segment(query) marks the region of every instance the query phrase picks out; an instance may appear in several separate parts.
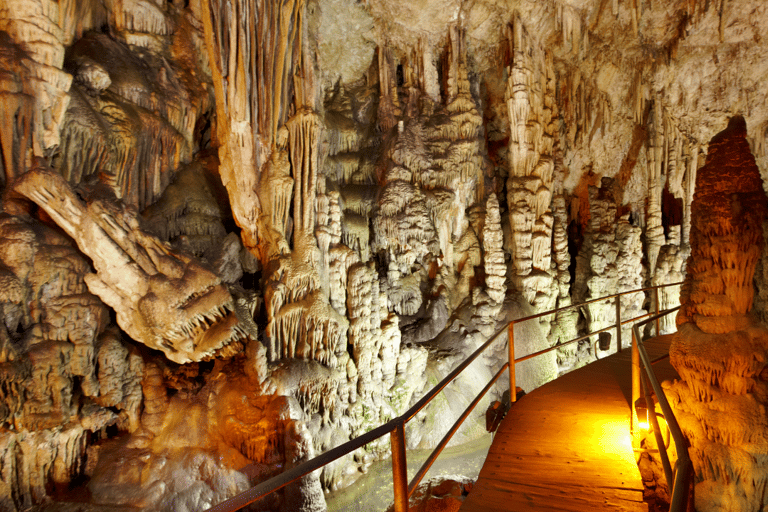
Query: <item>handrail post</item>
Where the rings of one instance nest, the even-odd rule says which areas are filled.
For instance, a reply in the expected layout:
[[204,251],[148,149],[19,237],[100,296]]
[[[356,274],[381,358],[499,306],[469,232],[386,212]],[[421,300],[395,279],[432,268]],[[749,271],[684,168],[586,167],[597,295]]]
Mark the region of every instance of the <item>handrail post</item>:
[[510,393],[510,403],[515,403],[517,398],[516,393],[516,376],[515,353],[515,343],[514,328],[515,322],[511,321],[508,326],[508,346]]
[[396,428],[390,432],[390,438],[392,458],[393,481],[394,501],[394,512],[408,512],[408,491],[407,468],[404,426],[404,422],[398,422]]
[[635,405],[640,396],[640,356],[638,346],[638,341],[635,334],[635,328],[632,331],[632,343],[631,366],[632,393],[631,410],[631,421],[630,419],[631,432],[634,433],[637,420],[636,416]]
[[661,336],[660,327],[660,317],[658,316],[660,312],[659,292],[659,288],[658,286],[654,288],[655,302],[655,315],[657,315],[655,322],[656,332],[656,336]]
[[616,302],[615,306],[616,310],[616,327],[617,349],[617,353],[622,350],[622,333],[621,310],[621,294],[616,294]]

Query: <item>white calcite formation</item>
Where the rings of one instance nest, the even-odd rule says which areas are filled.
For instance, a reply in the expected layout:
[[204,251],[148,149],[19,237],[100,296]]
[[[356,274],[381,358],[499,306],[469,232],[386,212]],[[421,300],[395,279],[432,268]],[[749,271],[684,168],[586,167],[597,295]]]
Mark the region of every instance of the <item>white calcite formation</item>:
[[96,273],[89,273],[85,278],[89,289],[117,312],[118,324],[132,337],[150,347],[162,351],[174,362],[181,363],[211,358],[219,351],[236,351],[247,334],[238,324],[231,296],[217,276],[189,257],[171,252],[169,247],[142,230],[134,213],[115,204],[107,197],[84,204],[59,174],[41,168],[28,172],[15,182],[15,190],[34,201],[49,214],[93,261]]
[[[643,288],[644,282],[644,271],[642,263],[643,254],[642,245],[642,229],[630,223],[629,214],[625,215],[618,219],[616,227],[616,241],[619,250],[616,259],[616,269],[618,277],[618,287],[617,292],[625,292]],[[645,293],[624,294],[620,300],[622,321],[639,317],[646,313],[643,305],[645,298]],[[631,346],[632,337],[631,324],[627,324],[622,329],[620,347],[617,340],[612,341],[611,352]],[[612,334],[617,337],[615,329]]]
[[[679,226],[672,226],[666,244],[661,247],[655,271],[651,281],[653,286],[682,282],[685,277],[686,266],[691,246],[681,243]],[[659,310],[662,311],[676,307],[680,305],[680,285],[673,285],[658,289]],[[676,330],[675,319],[671,314],[660,319],[660,328],[661,334],[670,334]]]
[[553,218],[551,206],[554,171],[555,118],[557,114],[555,99],[555,76],[551,52],[545,51],[530,34],[520,17],[515,16],[509,39],[512,64],[508,71],[506,98],[510,126],[509,171],[507,190],[511,230],[512,260],[517,288],[536,309],[544,311],[553,306],[552,279],[550,272]]
[[[768,266],[757,219],[764,197],[745,199],[734,185],[758,191],[768,177],[768,45],[768,11],[760,1],[441,0],[285,0],[281,2],[234,0],[6,0],[0,3],[0,369],[0,510],[19,510],[79,491],[75,483],[88,481],[92,501],[102,505],[197,511],[367,431],[403,412],[506,321],[639,287],[688,281],[661,291],[622,298],[622,319],[681,304],[680,329],[703,334],[678,350],[684,384],[676,386],[696,455],[699,509],[760,507],[764,424],[760,423],[762,336],[753,318],[766,318]],[[408,425],[409,446],[432,447],[508,353],[503,338],[461,381]],[[323,489],[340,489],[390,450],[386,436],[268,499],[264,509],[321,511]],[[516,328],[516,354],[523,356],[616,323],[616,306],[612,300],[559,313]],[[594,338],[518,365],[518,384],[526,391],[608,352],[595,353]],[[749,178],[736,178],[719,160],[731,143],[754,154]],[[745,116],[737,138],[712,139],[736,113]],[[741,418],[747,437],[715,418]],[[474,416],[461,440],[481,435]],[[674,332],[673,320],[662,321],[662,332]]]
[[[552,207],[554,220],[553,231],[553,262],[555,266],[556,308],[562,308],[572,305],[570,281],[571,277],[570,272],[571,258],[568,245],[568,214],[564,194],[557,194],[553,199]],[[577,327],[579,312],[575,308],[555,313],[554,318],[545,319],[551,321],[551,327],[549,336],[550,344],[555,345],[565,343],[576,338],[578,333]],[[578,345],[571,344],[558,349],[557,354],[558,367],[563,370],[569,369],[575,364],[579,364],[581,358],[578,355]]]
[[3,269],[2,286],[3,323],[0,329],[0,397],[0,419],[3,429],[0,439],[0,502],[5,509],[23,509],[45,500],[51,485],[63,488],[85,470],[89,442],[106,434],[107,427],[116,426],[129,432],[138,429],[142,395],[140,383],[144,362],[136,350],[112,330],[105,330],[109,320],[108,310],[102,302],[88,291],[84,278],[90,270],[87,260],[78,253],[71,241],[58,232],[34,223],[30,217],[4,215],[0,219],[0,229],[4,242],[0,248],[0,260]]
[[[617,240],[617,207],[614,192],[614,181],[609,178],[603,178],[600,187],[593,186],[589,187],[589,223],[584,232],[584,242],[576,260],[575,302],[579,302],[602,297],[617,292],[619,287],[619,275],[617,265],[617,260],[619,253],[619,244]],[[614,299],[609,300],[593,302],[581,308],[590,332],[616,324],[616,311]],[[642,270],[636,267],[635,272]]]

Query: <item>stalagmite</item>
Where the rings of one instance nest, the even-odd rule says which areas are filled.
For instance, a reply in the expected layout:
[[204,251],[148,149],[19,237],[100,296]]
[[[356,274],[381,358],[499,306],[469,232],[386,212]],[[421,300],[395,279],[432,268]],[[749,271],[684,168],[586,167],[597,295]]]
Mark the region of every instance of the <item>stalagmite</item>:
[[691,444],[690,453],[696,475],[695,497],[697,510],[710,511],[726,509],[761,510],[765,507],[763,494],[753,491],[766,485],[766,469],[763,455],[768,436],[768,418],[765,414],[765,361],[768,356],[768,330],[751,317],[753,290],[752,280],[763,243],[762,226],[768,212],[767,201],[755,162],[746,140],[746,126],[743,117],[735,116],[729,122],[728,127],[711,140],[705,165],[698,171],[692,212],[691,251],[681,297],[682,308],[677,317],[679,331],[674,334],[669,358],[683,379],[668,387],[681,426]]
[[[681,226],[671,226],[667,242],[660,250],[655,273],[650,284],[654,286],[683,282],[686,272],[686,266],[690,250],[689,246],[681,244],[680,236]],[[680,305],[680,285],[659,288],[659,310],[662,311],[676,307]],[[674,332],[676,328],[675,318],[671,314],[660,319],[661,334],[668,334]]]
[[502,237],[498,201],[494,193],[490,195],[486,208],[487,213],[483,232],[484,260],[486,279],[486,285],[488,289],[488,295],[495,303],[500,304],[502,303],[506,294],[506,288],[505,284],[506,276],[506,267],[502,250]]
[[[556,307],[561,308],[571,305],[570,272],[571,257],[568,251],[567,218],[567,212],[565,202],[565,197],[561,194],[557,194],[553,199],[552,207],[554,220],[553,233],[553,262],[556,267],[556,277],[554,282],[556,286],[557,300]],[[578,313],[575,309],[557,313],[553,320],[549,338],[552,345],[566,342],[576,338]],[[568,368],[575,363],[576,347],[572,344],[558,350],[558,365],[562,368]]]
[[[616,257],[616,270],[618,277],[618,287],[617,292],[625,292],[643,288],[645,270],[642,263],[643,254],[642,249],[642,229],[630,223],[629,213],[618,219],[616,230],[616,243],[618,247],[618,253]],[[643,316],[647,311],[643,308],[645,297],[643,293],[625,294],[620,298],[622,321]],[[622,329],[622,346],[611,347],[611,351],[624,349],[631,346],[632,334],[631,326]]]
[[551,242],[553,219],[550,208],[554,169],[554,126],[553,119],[556,115],[554,98],[555,88],[552,55],[538,46],[519,17],[515,17],[512,33],[509,37],[513,59],[507,84],[506,97],[510,126],[510,170],[507,182],[507,200],[512,231],[513,263],[515,267],[516,284],[527,300],[539,310],[545,310],[552,305],[550,268],[552,247]]
[[762,239],[762,219],[765,214],[765,195],[756,165],[745,138],[746,127],[742,117],[733,117],[727,129],[716,136],[710,143],[706,165],[697,171],[696,190],[692,207],[691,254],[687,277],[681,295],[681,301],[684,305],[677,319],[678,325],[692,321],[703,331],[713,333],[730,332],[748,323],[747,314],[752,308],[754,294],[752,279],[759,256]]
[[[619,246],[616,240],[617,207],[614,192],[614,181],[609,178],[602,178],[600,188],[589,187],[590,222],[585,232],[583,245],[577,257],[576,278],[574,285],[575,300],[580,302],[609,295],[611,290],[619,289],[619,276],[617,266],[617,259],[619,252]],[[583,311],[590,332],[615,324],[616,316],[615,307],[612,300],[595,302],[584,306]]]
[[661,196],[663,187],[662,178],[662,168],[664,164],[664,146],[665,136],[660,103],[658,99],[654,104],[653,115],[649,137],[648,158],[648,218],[646,228],[646,241],[648,256],[648,267],[651,279],[656,270],[656,264],[659,251],[664,242],[664,230],[662,225]]

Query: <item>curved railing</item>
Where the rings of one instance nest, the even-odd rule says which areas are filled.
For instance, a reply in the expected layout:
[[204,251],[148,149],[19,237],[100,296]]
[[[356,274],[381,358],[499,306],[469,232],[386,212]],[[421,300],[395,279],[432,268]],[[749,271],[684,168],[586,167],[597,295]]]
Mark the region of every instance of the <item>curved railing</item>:
[[[678,307],[665,311],[633,326],[633,404],[637,404],[641,387],[649,420],[652,424],[665,477],[671,495],[669,512],[686,512],[692,473],[692,463],[689,456],[687,443],[662,388],[657,379],[652,366],[655,361],[651,360],[644,347],[639,328],[643,325],[680,309],[679,305]],[[640,360],[645,368],[648,381],[656,396],[675,445],[677,456],[675,471],[673,471],[659,425],[651,395],[648,390],[648,385],[640,379],[639,366]]]
[[[624,325],[656,314],[656,328],[658,333],[659,304],[658,289],[680,284],[679,282],[623,292],[552,310],[512,321],[505,327],[499,330],[408,410],[402,415],[362,435],[282,473],[210,508],[207,512],[234,512],[264,497],[389,433],[391,443],[395,512],[407,512],[409,498],[452,437],[472,411],[505,371],[509,368],[510,400],[516,402],[516,387],[515,364],[612,329],[617,330],[617,350],[621,350],[621,330]],[[407,478],[405,424],[431,402],[437,395],[495,342],[503,338],[504,332],[508,332],[509,358],[494,375],[461,416],[449,430],[409,483]],[[514,326],[523,322],[582,307],[589,304],[615,299],[616,321],[612,325],[557,345],[519,358],[515,358],[514,347]],[[621,296],[652,291],[655,311],[627,320],[621,320]]]

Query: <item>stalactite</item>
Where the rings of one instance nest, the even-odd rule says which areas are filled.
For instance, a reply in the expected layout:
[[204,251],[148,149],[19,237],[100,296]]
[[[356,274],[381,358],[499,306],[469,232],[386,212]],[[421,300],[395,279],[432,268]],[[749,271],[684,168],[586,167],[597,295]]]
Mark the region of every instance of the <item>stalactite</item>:
[[525,295],[528,302],[540,309],[545,309],[555,300],[551,295],[551,241],[553,220],[550,208],[554,173],[554,141],[555,125],[553,121],[557,114],[554,110],[555,81],[552,54],[540,48],[530,35],[519,17],[515,17],[512,33],[509,38],[512,49],[513,61],[509,71],[506,96],[510,126],[509,160],[510,170],[507,182],[507,197],[512,235],[513,263],[515,267],[515,277],[518,288]]
[[302,238],[312,234],[315,227],[315,209],[318,175],[319,142],[321,137],[321,124],[316,113],[307,110],[301,110],[287,122],[290,133],[289,146],[295,187],[293,197],[294,239],[294,248],[299,248]]
[[387,45],[381,46],[380,44],[378,51],[378,62],[380,91],[378,121],[383,131],[390,131],[397,123],[397,119],[400,114],[400,106],[397,92],[396,73],[395,65],[391,49]]
[[[0,145],[3,156],[2,182],[6,183],[26,170],[29,156],[46,157],[60,144],[60,131],[69,100],[68,93],[73,77],[62,70],[65,52],[65,44],[70,44],[73,34],[67,33],[59,25],[59,3],[48,0],[29,2],[18,0],[7,0],[4,5],[3,15],[0,19],[0,31],[3,35],[0,44],[9,51],[0,58],[5,79],[0,87],[3,97],[3,105],[0,111],[3,127]],[[72,5],[67,2],[62,7],[67,8]]]
[[690,244],[690,236],[692,220],[691,215],[691,207],[694,197],[696,178],[699,165],[699,161],[700,149],[698,145],[694,145],[691,149],[685,181],[684,187],[683,206],[683,213],[682,236],[681,243],[686,246]]
[[203,0],[201,4],[205,38],[215,91],[217,119],[228,121],[217,123],[216,138],[219,144],[220,174],[229,194],[234,219],[241,228],[244,245],[255,252],[259,238],[259,217],[262,207],[256,192],[259,178],[259,169],[264,160],[260,153],[260,144],[272,147],[276,146],[279,130],[289,115],[292,70],[301,53],[300,29],[305,1],[295,0],[279,3],[260,1],[254,4],[240,0]]

